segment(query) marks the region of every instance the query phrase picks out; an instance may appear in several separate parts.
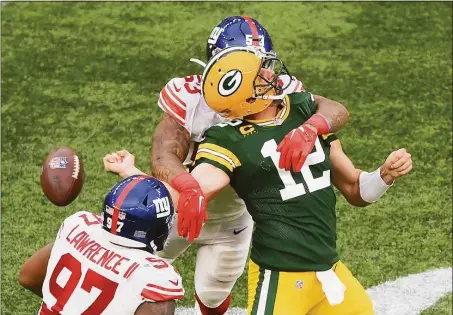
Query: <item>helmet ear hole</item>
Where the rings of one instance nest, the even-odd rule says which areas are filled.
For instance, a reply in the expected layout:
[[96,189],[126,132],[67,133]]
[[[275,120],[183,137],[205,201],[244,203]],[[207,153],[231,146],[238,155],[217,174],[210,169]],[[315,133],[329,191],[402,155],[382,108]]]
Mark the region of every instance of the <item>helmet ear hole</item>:
[[170,231],[167,224],[163,225],[151,224],[147,233],[147,239],[151,239],[154,244],[156,248],[153,249],[153,251],[159,251],[163,250],[165,242],[168,237]]
[[[142,202],[142,203],[145,207],[149,207],[153,205],[152,199],[153,200],[154,198],[152,192],[149,192],[145,197]],[[159,191],[160,189],[160,187],[156,186],[152,188],[156,191]]]
[[257,100],[256,99],[252,97],[250,98],[249,98],[245,101],[248,103],[253,103]]
[[144,202],[142,202],[145,207],[148,207],[148,195],[146,195],[143,201]]

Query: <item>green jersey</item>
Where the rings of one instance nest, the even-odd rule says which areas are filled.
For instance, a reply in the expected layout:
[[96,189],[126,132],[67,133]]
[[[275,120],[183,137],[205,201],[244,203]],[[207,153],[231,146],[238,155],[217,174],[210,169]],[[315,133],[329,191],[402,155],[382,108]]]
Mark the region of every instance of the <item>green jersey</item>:
[[208,163],[221,169],[229,175],[231,185],[244,201],[255,223],[252,241],[251,259],[260,266],[267,269],[283,271],[323,271],[331,268],[334,263],[339,260],[336,248],[336,220],[335,209],[336,199],[331,183],[330,141],[337,138],[333,135],[319,136],[312,151],[308,157],[300,172],[287,171],[278,168],[280,153],[276,151],[278,145],[288,132],[304,123],[317,110],[312,94],[305,92],[288,95],[283,102],[284,106],[272,121],[259,121],[235,120],[213,126],[205,134],[205,139],[198,147],[195,164]]

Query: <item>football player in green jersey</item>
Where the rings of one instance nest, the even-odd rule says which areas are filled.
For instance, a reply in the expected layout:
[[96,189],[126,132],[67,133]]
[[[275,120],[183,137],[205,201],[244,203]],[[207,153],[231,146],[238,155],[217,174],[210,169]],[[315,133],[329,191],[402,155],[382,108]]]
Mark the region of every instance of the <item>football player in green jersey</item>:
[[244,201],[255,222],[252,243],[251,260],[249,264],[249,314],[304,315],[357,315],[374,314],[372,303],[365,290],[340,260],[336,247],[336,233],[335,196],[332,185],[337,187],[349,202],[356,206],[365,206],[378,200],[397,178],[407,174],[412,168],[411,155],[403,148],[391,153],[380,168],[371,173],[357,169],[343,151],[339,140],[333,134],[315,135],[314,145],[302,166],[298,161],[303,152],[297,150],[299,146],[313,135],[304,124],[316,110],[316,99],[321,98],[306,92],[282,95],[276,78],[287,70],[280,59],[252,48],[228,48],[212,58],[206,67],[203,76],[203,93],[208,105],[218,112],[238,119],[212,127],[205,134],[205,138],[197,151],[196,164],[192,174],[199,182],[208,197],[230,184]]
[[[323,134],[315,137],[313,148],[302,165],[298,165],[303,152],[298,150],[298,145],[311,137],[313,133],[307,132],[309,117],[315,113],[317,101],[324,98],[306,92],[283,95],[279,94],[282,89],[275,78],[286,69],[280,59],[268,56],[252,48],[228,48],[212,58],[205,69],[203,77],[203,92],[208,105],[220,113],[233,117],[243,118],[219,124],[209,129],[197,152],[195,169],[191,173],[199,183],[206,198],[211,199],[229,183],[244,201],[255,222],[249,266],[249,314],[308,315],[363,315],[374,314],[372,303],[363,287],[340,260],[336,249],[335,196],[332,185],[336,186],[349,202],[356,206],[365,206],[378,200],[392,184],[395,179],[408,173],[412,167],[411,155],[403,149],[392,152],[381,167],[372,173],[364,172],[356,168],[342,150],[339,140],[332,134]],[[106,156],[104,161],[108,170],[127,176],[142,173],[134,166],[134,160],[128,152]]]

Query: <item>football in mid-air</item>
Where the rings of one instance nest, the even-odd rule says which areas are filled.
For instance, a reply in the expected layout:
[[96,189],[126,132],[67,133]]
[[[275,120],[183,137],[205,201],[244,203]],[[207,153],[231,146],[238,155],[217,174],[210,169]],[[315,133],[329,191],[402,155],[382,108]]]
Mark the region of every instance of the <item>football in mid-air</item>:
[[66,147],[58,147],[51,151],[46,158],[42,167],[41,176],[41,183],[42,189],[47,198],[53,203],[58,206],[64,206],[68,205],[77,198],[82,188],[84,180],[84,171],[82,161],[78,155],[73,149]]

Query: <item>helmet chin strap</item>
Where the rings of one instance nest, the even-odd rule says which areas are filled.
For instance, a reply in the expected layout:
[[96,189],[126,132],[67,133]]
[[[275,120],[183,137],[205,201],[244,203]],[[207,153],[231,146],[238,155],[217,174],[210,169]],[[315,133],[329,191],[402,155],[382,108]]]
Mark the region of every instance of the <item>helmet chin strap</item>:
[[198,59],[194,58],[190,58],[190,61],[195,63],[203,67],[204,68],[206,67],[206,63],[205,63],[202,61]]

